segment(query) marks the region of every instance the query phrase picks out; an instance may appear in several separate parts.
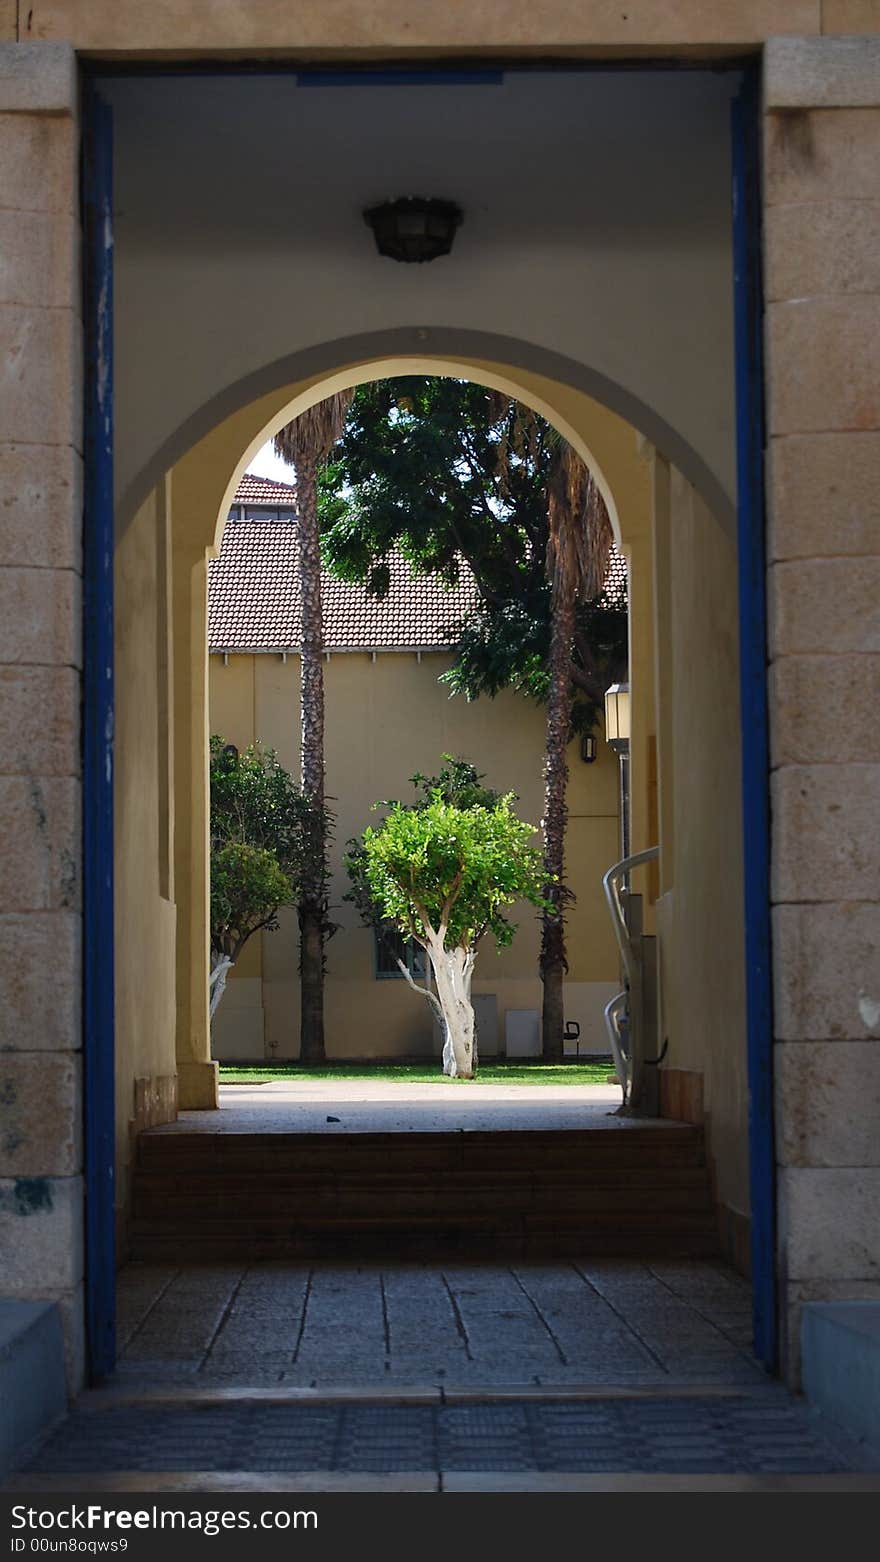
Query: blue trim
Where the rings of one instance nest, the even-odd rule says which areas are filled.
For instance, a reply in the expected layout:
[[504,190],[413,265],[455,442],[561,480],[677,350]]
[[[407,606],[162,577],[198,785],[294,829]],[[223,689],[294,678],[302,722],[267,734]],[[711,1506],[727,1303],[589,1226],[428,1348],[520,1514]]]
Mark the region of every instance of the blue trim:
[[113,822],[113,535],[112,232],[112,116],[108,105],[91,90],[86,97],[83,182],[85,242],[85,474],[83,550],[85,628],[83,741],[84,913],[83,1022],[86,1207],[86,1323],[89,1376],[94,1381],[111,1371],[115,1362],[115,1166]]
[[734,309],[735,321],[740,653],[747,1033],[751,1202],[751,1242],[754,1350],[770,1371],[776,1370],[778,1355],[775,1245],[777,1235],[773,1108],[773,1042],[771,974],[769,769],[764,478],[764,426],[759,131],[759,71],[751,68],[732,107]]

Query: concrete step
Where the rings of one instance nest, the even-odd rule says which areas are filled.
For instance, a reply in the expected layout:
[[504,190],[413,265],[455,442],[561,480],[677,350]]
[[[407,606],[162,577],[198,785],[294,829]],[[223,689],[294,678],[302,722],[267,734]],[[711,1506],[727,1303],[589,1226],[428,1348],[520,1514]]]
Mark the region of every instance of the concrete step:
[[437,1257],[443,1252],[472,1259],[508,1256],[707,1256],[717,1248],[702,1129],[688,1125],[620,1125],[598,1130],[364,1134],[301,1134],[145,1133],[139,1140],[133,1190],[132,1257],[157,1263],[196,1259]]

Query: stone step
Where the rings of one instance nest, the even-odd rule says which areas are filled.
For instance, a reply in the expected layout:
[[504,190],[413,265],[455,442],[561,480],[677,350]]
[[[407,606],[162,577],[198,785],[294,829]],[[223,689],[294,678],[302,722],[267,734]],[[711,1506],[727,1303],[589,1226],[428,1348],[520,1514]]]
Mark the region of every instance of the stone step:
[[368,1134],[300,1134],[146,1133],[140,1137],[133,1187],[132,1257],[157,1262],[203,1259],[434,1257],[446,1252],[472,1258],[509,1256],[706,1256],[717,1248],[702,1129],[686,1125],[619,1125],[597,1130]]
[[182,1191],[174,1196],[174,1212],[169,1212],[168,1192],[138,1184],[134,1200],[135,1219],[169,1219],[178,1226],[195,1219],[253,1220],[301,1220],[305,1211],[309,1220],[338,1217],[370,1217],[379,1207],[398,1216],[417,1215],[431,1218],[438,1207],[494,1213],[507,1207],[520,1211],[578,1211],[584,1214],[613,1217],[656,1211],[665,1214],[681,1209],[707,1209],[711,1206],[706,1184],[682,1188],[660,1186],[620,1189],[610,1186],[561,1186],[509,1188],[480,1184],[443,1189],[400,1187],[384,1192],[379,1199],[371,1186],[311,1189],[306,1198],[293,1197],[272,1187],[261,1191],[201,1188]]
[[472,1166],[607,1165],[701,1165],[704,1160],[704,1143],[701,1129],[677,1126],[672,1129],[575,1131],[489,1133],[352,1135],[344,1134],[202,1134],[147,1132],[138,1141],[137,1166],[168,1170],[227,1166],[258,1173],[284,1166],[358,1170],[372,1166],[386,1170],[401,1164],[416,1167]]

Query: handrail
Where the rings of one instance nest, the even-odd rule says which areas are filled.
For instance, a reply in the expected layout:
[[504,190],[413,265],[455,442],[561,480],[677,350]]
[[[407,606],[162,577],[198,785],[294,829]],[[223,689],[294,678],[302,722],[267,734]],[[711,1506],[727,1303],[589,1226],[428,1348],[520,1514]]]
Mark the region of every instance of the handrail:
[[633,951],[622,906],[619,883],[632,870],[657,858],[659,854],[659,846],[655,846],[619,860],[603,876],[603,888],[609,909],[616,938],[626,974],[632,980],[634,974]]
[[[660,853],[658,845],[619,860],[603,876],[603,889],[608,907],[625,974],[626,986],[605,1005],[604,1016],[617,1075],[622,1089],[624,1107],[628,1104],[632,1086],[633,1060],[631,1043],[632,1029],[629,1010],[631,990],[636,986],[641,991],[640,973],[636,965],[636,953],[628,930],[621,897],[621,883],[632,870],[656,859]],[[621,1034],[621,1020],[625,1015],[627,1026],[627,1039],[625,1047]]]

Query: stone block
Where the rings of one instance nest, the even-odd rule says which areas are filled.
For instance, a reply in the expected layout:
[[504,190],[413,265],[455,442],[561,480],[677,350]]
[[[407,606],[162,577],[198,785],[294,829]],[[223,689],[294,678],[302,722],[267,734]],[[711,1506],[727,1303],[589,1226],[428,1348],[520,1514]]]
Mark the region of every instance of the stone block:
[[71,1052],[81,1047],[81,918],[73,911],[0,913],[0,990],[4,995],[0,1008],[0,1063],[4,1053],[15,1051]]
[[0,1300],[0,1478],[18,1464],[29,1448],[48,1433],[67,1411],[62,1325],[59,1309],[52,1301]]
[[774,1049],[774,1079],[778,1160],[781,1165],[816,1167],[880,1167],[880,1135],[876,1132],[880,1116],[880,1043],[868,1041],[779,1042]]
[[0,773],[54,775],[75,775],[80,773],[80,675],[76,669],[67,667],[0,666]]
[[841,109],[836,111],[803,112],[768,115],[765,120],[764,153],[764,198],[767,205],[880,198],[880,109]]
[[880,1445],[880,1303],[873,1301],[847,1301],[835,1303],[807,1303],[803,1310],[801,1336],[803,1386],[808,1399],[853,1437],[862,1439],[874,1447]]
[[880,705],[880,654],[844,655],[831,656],[787,656],[775,662],[770,670],[771,765],[849,762],[880,762],[880,723],[876,720]]
[[769,649],[773,658],[790,656],[874,652],[880,651],[880,558],[847,557],[840,559],[796,560],[771,565],[768,574]]
[[81,300],[79,268],[80,235],[75,220],[66,214],[1,210],[0,215],[0,305],[69,308],[79,312]]
[[772,914],[774,1001],[774,1033],[780,1041],[797,1041],[880,1038],[880,905],[853,900],[832,904],[776,905]]
[[877,0],[822,0],[822,32],[831,36],[848,34],[865,35],[880,33],[880,5]]
[[838,1301],[860,1299],[880,1301],[880,1280],[836,1280],[824,1278],[815,1281],[803,1280],[787,1283],[783,1290],[782,1327],[786,1337],[783,1342],[786,1382],[794,1389],[800,1388],[800,1339],[802,1310],[805,1302],[820,1300]]
[[6,407],[4,434],[10,442],[50,445],[71,445],[81,450],[82,434],[82,323],[72,309],[50,309],[9,305],[0,307],[0,390]]
[[81,1177],[57,1178],[38,1177],[34,1178],[0,1179],[0,1250],[4,1255],[3,1284],[7,1295],[25,1297],[75,1291],[83,1277],[83,1183]]
[[840,298],[812,298],[769,304],[765,315],[768,362],[768,428],[772,435],[848,430],[877,430],[880,426],[880,358],[875,347],[880,334],[880,296],[853,294]]
[[768,301],[804,299],[809,296],[880,292],[880,201],[830,201],[826,202],[768,207],[765,223],[765,296]]
[[794,766],[775,772],[771,779],[772,835],[771,895],[774,902],[876,901],[880,896],[880,832],[876,828],[880,810],[880,766],[860,765]]
[[880,1280],[880,1223],[876,1217],[880,1195],[880,1168],[823,1168],[785,1167],[779,1173],[780,1234],[785,1250],[785,1268],[791,1279]]
[[0,881],[4,886],[4,903],[10,911],[78,910],[81,898],[81,839],[82,827],[79,783],[69,778],[0,777],[0,814],[5,824],[0,840]]
[[539,7],[499,0],[491,4],[413,7],[411,0],[376,0],[328,5],[326,0],[300,0],[295,8],[279,7],[278,0],[216,0],[183,10],[170,0],[147,6],[139,0],[28,0],[28,35],[40,39],[72,39],[79,50],[174,55],[180,51],[261,55],[271,51],[378,51],[380,57],[410,51],[524,49],[546,54],[549,43],[585,54],[601,46],[675,53],[692,45],[697,52],[708,45],[735,46],[761,43],[768,36],[819,32],[821,0],[628,0],[625,6],[610,6],[607,0],[547,0]]
[[0,209],[65,213],[75,218],[79,207],[78,158],[79,145],[76,127],[70,118],[3,113],[0,105]]
[[771,440],[768,454],[767,479],[769,502],[768,545],[770,560],[833,555],[876,554],[880,548],[880,432],[839,433],[798,435]]
[[0,44],[0,112],[59,115],[74,113],[78,102],[78,83],[76,57],[72,46],[69,42],[39,43],[25,41]]
[[0,445],[0,565],[82,570],[82,457],[71,446],[23,445]]
[[24,664],[48,667],[80,666],[82,651],[82,591],[80,575],[68,570],[12,568],[0,569],[0,665]]
[[72,1176],[82,1170],[80,1056],[73,1053],[61,1054],[12,1052],[0,1054],[0,1177]]
[[768,37],[764,51],[764,101],[766,110],[835,109],[880,106],[880,38],[818,37]]

